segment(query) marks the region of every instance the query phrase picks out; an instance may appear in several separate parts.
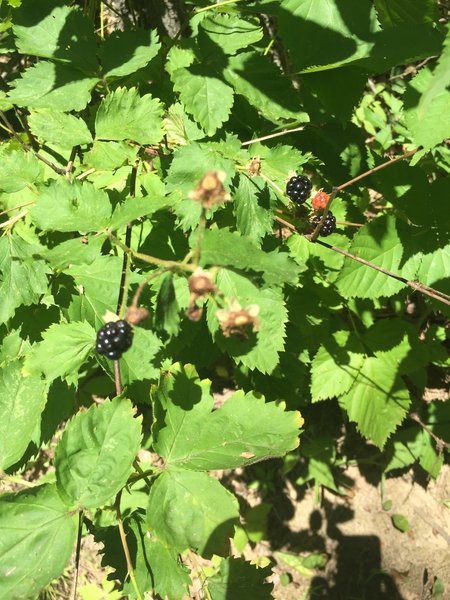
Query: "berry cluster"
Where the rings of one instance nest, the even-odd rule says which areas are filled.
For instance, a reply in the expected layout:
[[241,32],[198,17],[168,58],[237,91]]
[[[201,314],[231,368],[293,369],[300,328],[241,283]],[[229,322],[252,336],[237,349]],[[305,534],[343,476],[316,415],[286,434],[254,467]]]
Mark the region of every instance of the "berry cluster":
[[[319,235],[326,237],[331,234],[335,230],[336,226],[336,219],[334,215],[330,212],[328,212],[319,230]],[[314,228],[319,224],[322,218],[322,215],[316,215],[311,219],[311,223]]]
[[328,203],[330,196],[326,193],[322,191],[318,191],[315,195],[312,200],[311,205],[312,203],[312,208],[316,211],[320,211],[325,209]]
[[131,347],[133,338],[133,329],[126,320],[120,320],[115,322],[110,322],[105,325],[98,331],[96,341],[96,351],[100,354],[104,355],[108,358],[114,360],[118,359]]
[[299,175],[290,178],[287,184],[286,188],[286,192],[290,199],[297,204],[303,204],[308,198],[310,194],[312,187],[311,181],[305,176]]

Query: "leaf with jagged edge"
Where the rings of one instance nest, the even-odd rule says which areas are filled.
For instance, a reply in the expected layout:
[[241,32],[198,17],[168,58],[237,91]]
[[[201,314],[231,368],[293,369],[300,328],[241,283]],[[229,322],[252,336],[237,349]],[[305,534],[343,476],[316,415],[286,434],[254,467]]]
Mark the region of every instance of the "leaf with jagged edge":
[[133,469],[133,464],[141,442],[141,417],[135,419],[135,410],[130,401],[122,397],[111,400],[107,400],[100,404],[94,404],[86,411],[78,412],[66,426],[55,452],[55,466],[58,491],[63,501],[70,506],[90,509],[100,507],[114,497],[125,484]]
[[[421,260],[420,252],[408,258],[403,265],[402,261],[404,250],[400,232],[404,238],[410,228],[390,215],[384,215],[361,227],[355,236],[348,251],[358,257],[370,262],[383,269],[408,279],[414,279]],[[338,289],[344,297],[377,298],[383,296],[390,297],[406,286],[406,284],[351,258],[346,257],[341,271],[336,281]]]
[[42,172],[41,164],[32,152],[27,152],[22,148],[14,148],[9,146],[9,144],[2,144],[0,147],[0,192],[13,193],[21,190],[34,183],[40,176]]
[[234,210],[236,217],[237,226],[241,234],[258,243],[265,235],[273,230],[273,214],[268,205],[269,201],[269,195],[266,182],[261,178],[256,176],[251,178],[242,174],[239,177],[239,182],[237,187],[233,194],[233,200]]
[[129,140],[144,144],[158,144],[161,140],[163,135],[162,122],[163,111],[161,102],[149,94],[140,96],[136,88],[129,88],[120,87],[105,96],[99,106],[95,119],[95,131],[97,139],[118,141]]
[[55,485],[46,484],[12,494],[4,494],[0,496],[0,528],[2,532],[0,539],[0,598],[16,599],[35,598],[43,587],[62,574],[69,561],[74,548],[78,523],[78,515],[69,509],[60,498]]
[[371,440],[378,447],[382,449],[390,435],[395,431],[405,418],[411,403],[409,392],[403,381],[399,376],[396,362],[387,353],[382,356],[366,358],[350,390],[339,397],[339,403],[346,411],[350,420],[356,423],[358,429],[362,435]]
[[187,68],[182,68],[173,72],[171,76],[175,91],[179,92],[181,101],[185,109],[203,129],[208,136],[212,136],[222,124],[228,120],[234,99],[233,89],[217,77],[211,74],[211,70],[199,65],[195,65]]
[[133,30],[115,31],[109,35],[100,47],[100,57],[103,69],[106,77],[121,77],[129,75],[146,66],[157,54],[161,46],[155,29],[141,30]]
[[229,598],[251,600],[269,600],[273,597],[272,592],[273,588],[273,584],[267,582],[267,578],[271,573],[271,567],[267,566],[263,568],[259,568],[241,558],[227,558],[221,562],[219,572],[208,579],[208,590],[211,600],[226,600]]
[[32,438],[34,429],[39,423],[47,398],[47,384],[41,379],[40,375],[34,375],[24,376],[21,372],[23,361],[15,360],[2,367],[0,373],[0,469],[6,470],[21,458]]
[[250,282],[247,278],[225,269],[221,269],[217,275],[216,284],[224,296],[229,299],[236,299],[243,308],[255,304],[259,306],[260,310],[258,317],[259,326],[255,334],[248,330],[248,339],[243,339],[238,336],[224,337],[219,328],[219,324],[215,315],[218,305],[209,302],[207,317],[209,328],[214,337],[215,342],[223,351],[228,353],[237,363],[241,363],[250,369],[256,369],[264,373],[272,373],[279,361],[279,353],[284,350],[285,325],[288,319],[287,311],[282,294],[274,289],[260,290]]
[[15,233],[0,238],[0,296],[2,300],[0,304],[0,322],[5,322],[12,317],[16,309],[21,305],[28,306],[39,301],[41,294],[46,293],[48,285],[47,275],[49,271],[45,261],[41,259],[41,247],[36,244],[30,244]]
[[[210,391],[210,381],[201,381],[193,367],[175,365],[163,374],[158,387],[152,393],[155,421],[152,429],[154,448],[169,466],[194,470],[210,470],[234,468],[277,456],[282,456],[298,446],[299,429],[304,422],[298,411],[287,411],[272,402],[268,403],[253,393],[236,392],[217,410],[213,410],[214,401]],[[195,437],[190,433],[195,430]]]
[[210,557],[214,554],[223,555],[229,552],[229,538],[233,536],[234,526],[238,523],[239,513],[237,499],[216,480],[205,473],[167,467],[151,486],[147,510],[147,527],[163,542],[171,549],[180,552],[192,548],[203,556]]
[[13,80],[12,87],[8,93],[8,98],[16,105],[30,109],[46,108],[61,111],[82,111],[91,99],[91,91],[97,82],[98,78],[88,77],[81,72],[68,65],[42,61],[22,71],[20,78]]
[[198,40],[203,58],[214,59],[215,56],[224,53],[230,55],[234,55],[237,51],[257,42],[263,37],[263,31],[259,19],[249,20],[240,18],[238,15],[217,13],[202,20],[199,25],[199,30]]
[[357,337],[343,330],[334,333],[329,339],[325,340],[314,357],[311,366],[311,393],[313,402],[333,398],[345,393],[350,389],[356,379],[365,359],[364,350]]
[[32,346],[31,350],[27,355],[24,368],[26,373],[43,373],[49,382],[59,377],[64,378],[71,382],[77,381],[79,370],[93,350],[95,339],[95,330],[86,322],[73,322],[71,323],[54,323],[42,334],[43,340]]
[[30,112],[29,121],[29,125],[32,132],[36,137],[46,142],[70,149],[75,146],[89,144],[92,142],[92,136],[86,124],[82,119],[70,114],[58,111],[47,109],[41,109]]
[[375,6],[380,22],[383,27],[395,27],[396,25],[408,23],[424,23],[428,22],[433,23],[438,19],[438,6],[436,0],[422,0],[419,2],[412,2],[409,0],[375,0]]

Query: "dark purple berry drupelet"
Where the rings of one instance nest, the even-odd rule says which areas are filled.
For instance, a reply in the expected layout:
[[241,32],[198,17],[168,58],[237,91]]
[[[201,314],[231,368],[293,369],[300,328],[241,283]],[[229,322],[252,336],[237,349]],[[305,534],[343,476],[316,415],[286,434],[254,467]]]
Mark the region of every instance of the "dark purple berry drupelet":
[[118,359],[131,347],[133,338],[133,329],[126,320],[120,320],[115,322],[110,322],[106,324],[97,332],[96,345],[96,350],[99,354],[103,355],[112,360]]
[[[319,231],[319,235],[325,237],[331,234],[336,228],[336,219],[334,215],[330,212],[328,212],[321,226]],[[322,215],[316,215],[311,219],[311,223],[314,229],[315,229],[322,219]]]
[[303,204],[307,200],[310,195],[312,187],[311,181],[305,176],[299,175],[291,178],[288,182],[286,188],[286,192],[290,199],[297,204]]

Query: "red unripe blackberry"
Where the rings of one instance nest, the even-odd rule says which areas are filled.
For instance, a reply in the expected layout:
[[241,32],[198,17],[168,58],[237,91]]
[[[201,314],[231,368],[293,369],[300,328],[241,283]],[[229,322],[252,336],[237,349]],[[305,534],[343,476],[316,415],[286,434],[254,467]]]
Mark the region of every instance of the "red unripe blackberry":
[[115,322],[110,322],[103,326],[97,333],[96,346],[96,350],[99,354],[103,355],[112,360],[118,359],[131,347],[133,338],[133,329],[126,320],[120,320]]
[[318,191],[320,192],[316,193],[312,200],[312,205],[313,209],[317,211],[324,210],[326,207],[328,203],[329,199],[330,196],[326,193],[322,191]]
[[[319,235],[325,237],[331,234],[335,230],[336,226],[336,219],[332,213],[329,211],[321,225],[319,232]],[[311,219],[311,223],[314,229],[315,229],[322,219],[322,215],[316,215]]]
[[303,204],[308,198],[310,194],[312,187],[311,181],[305,176],[300,175],[298,176],[291,177],[288,182],[286,188],[286,192],[290,199],[297,204]]

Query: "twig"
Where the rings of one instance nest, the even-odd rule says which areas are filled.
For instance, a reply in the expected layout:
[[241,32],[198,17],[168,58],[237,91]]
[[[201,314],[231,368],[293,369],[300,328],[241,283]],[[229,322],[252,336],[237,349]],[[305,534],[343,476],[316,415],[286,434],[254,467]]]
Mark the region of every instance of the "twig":
[[127,565],[128,573],[135,593],[138,600],[143,600],[142,596],[139,589],[136,579],[133,566],[124,528],[123,523],[120,507],[120,502],[121,498],[122,490],[117,493],[115,504],[117,518],[120,537]]
[[250,140],[246,141],[241,144],[242,146],[246,146],[263,141],[287,135],[291,133],[298,132],[305,129],[304,125],[296,128],[283,130],[283,131],[271,134]]
[[120,368],[120,363],[119,359],[115,360],[114,361],[114,377],[116,393],[116,396],[120,396],[122,392],[122,386]]
[[[419,282],[408,280],[400,275],[393,273],[378,266],[368,261],[337,247],[318,239],[313,242],[339,253],[349,258],[380,272],[405,284],[417,291],[450,306],[450,296]],[[291,223],[280,217],[276,216],[275,220],[292,231],[298,233],[296,227]],[[303,236],[309,241],[311,241],[308,236]]]
[[375,172],[392,165],[402,160],[410,157],[416,153],[419,149],[414,149],[403,154],[393,159],[391,159],[369,170],[346,182],[335,188],[338,191],[340,191]]
[[70,600],[76,600],[79,570],[81,550],[82,529],[84,512],[80,510],[79,515],[78,529],[75,561],[75,574],[71,589]]
[[6,214],[15,210],[18,210],[25,207],[30,206],[35,204],[34,200],[30,202],[24,203],[11,208],[6,209],[0,212],[0,216]]
[[0,224],[0,228],[6,228],[13,225],[18,221],[28,214],[28,210],[25,210],[16,215],[8,220],[3,222]]
[[65,174],[68,179],[70,179],[74,163],[74,162],[76,156],[77,148],[78,147],[74,146],[71,151],[71,153],[67,164],[65,170]]
[[223,0],[222,2],[218,2],[214,4],[198,9],[194,10],[195,14],[197,14],[218,8],[225,5],[237,3],[238,2],[242,0]]
[[435,441],[439,449],[442,451],[443,448],[450,449],[450,443],[445,442],[444,440],[439,437],[422,421],[417,413],[410,413],[409,418],[418,423]]

